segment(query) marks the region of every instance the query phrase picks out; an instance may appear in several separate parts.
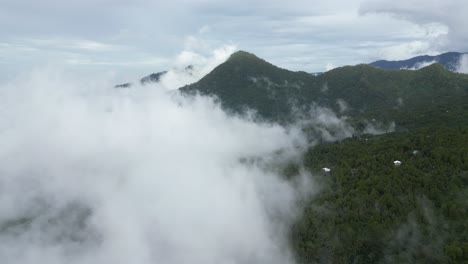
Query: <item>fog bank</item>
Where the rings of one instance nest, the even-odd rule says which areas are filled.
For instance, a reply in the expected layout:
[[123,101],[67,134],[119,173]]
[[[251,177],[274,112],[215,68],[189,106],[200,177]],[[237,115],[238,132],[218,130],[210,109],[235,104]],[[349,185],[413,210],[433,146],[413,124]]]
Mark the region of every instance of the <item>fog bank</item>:
[[[282,152],[282,159],[294,159],[297,152],[297,146],[306,145],[301,134],[294,129],[285,129],[276,125],[255,123],[238,117],[227,116],[209,97],[184,98],[177,91],[167,92],[152,86],[140,86],[130,89],[110,89],[112,82],[105,80],[84,81],[61,71],[42,70],[26,75],[0,87],[0,258],[3,263],[258,263],[293,263],[287,243],[287,229],[298,212],[297,201],[313,189],[306,176],[299,177],[300,184],[285,181],[269,159]],[[242,161],[247,157],[264,157],[248,163]]]

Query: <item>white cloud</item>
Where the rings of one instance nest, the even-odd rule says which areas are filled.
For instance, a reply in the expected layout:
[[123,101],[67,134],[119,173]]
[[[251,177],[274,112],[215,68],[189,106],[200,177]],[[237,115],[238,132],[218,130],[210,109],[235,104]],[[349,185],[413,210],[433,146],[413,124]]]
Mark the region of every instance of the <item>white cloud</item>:
[[[0,33],[0,40],[16,45],[14,39],[39,39],[60,40],[66,44],[57,48],[57,43],[50,43],[48,47],[43,46],[31,56],[24,56],[20,61],[16,58],[21,55],[11,52],[2,58],[2,62],[8,65],[8,70],[15,69],[18,73],[31,65],[61,60],[64,52],[73,53],[77,56],[86,58],[92,71],[104,72],[110,68],[106,65],[99,67],[91,66],[93,62],[114,62],[120,66],[113,69],[120,75],[138,71],[140,76],[153,72],[167,69],[171,64],[169,60],[185,47],[187,36],[202,38],[210,46],[219,46],[226,43],[235,43],[238,48],[250,51],[283,68],[313,72],[322,71],[327,62],[337,66],[369,62],[380,59],[401,59],[425,53],[433,54],[450,50],[464,51],[467,47],[466,15],[467,5],[464,1],[363,1],[359,0],[345,1],[316,1],[294,0],[287,3],[278,0],[236,1],[189,1],[185,0],[165,1],[140,0],[136,1],[61,1],[49,0],[40,2],[28,0],[16,1],[7,0],[0,2],[0,23],[6,25]],[[167,61],[158,65],[134,66],[124,63],[144,60],[146,56]]]
[[[275,158],[274,153],[280,149],[284,150],[282,158],[294,158],[296,145],[305,145],[300,133],[270,124],[257,124],[244,119],[228,116],[211,100],[199,97],[191,99],[145,86],[125,90],[109,89],[111,81],[80,81],[70,75],[57,70],[42,70],[0,87],[0,257],[4,263],[120,263],[292,263],[292,256],[288,250],[285,231],[296,214],[296,201],[311,185],[303,183],[297,185],[305,189],[297,190],[294,184],[283,181],[270,160]],[[22,217],[23,221],[11,222]]]
[[468,74],[468,54],[464,54],[461,58],[459,62],[459,65],[457,69],[457,72],[462,73]]
[[11,46],[21,45],[33,48],[38,51],[51,50],[73,51],[92,52],[98,52],[102,53],[109,52],[121,52],[129,48],[124,46],[119,45],[109,44],[91,40],[81,39],[57,38],[27,38],[25,39],[17,39],[13,41],[10,45]]
[[349,105],[347,104],[345,100],[341,99],[338,99],[337,101],[337,105],[338,103],[340,113],[342,113],[348,110],[349,109]]
[[468,28],[465,26],[468,22],[468,18],[466,15],[468,11],[468,2],[461,0],[445,0],[447,1],[433,0],[428,1],[418,0],[393,1],[387,0],[379,0],[375,1],[365,1],[361,6],[360,12],[364,14],[374,13],[383,14],[388,14],[396,18],[409,21],[423,27],[428,27],[427,35],[431,38],[430,44],[433,50],[445,50],[464,51],[468,48],[467,44],[468,38]]
[[405,43],[386,47],[381,49],[379,53],[382,59],[391,60],[404,60],[422,54],[436,55],[432,51],[431,53],[430,43],[426,42],[418,41],[411,42]]
[[403,69],[414,70],[418,70],[433,64],[438,62],[434,60],[432,61],[425,61],[417,63],[412,67],[410,68],[401,68]]
[[328,71],[332,70],[333,69],[337,67],[331,63],[327,63],[325,67],[325,70]]
[[229,57],[236,49],[236,47],[232,45],[226,45],[214,50],[207,56],[204,55],[189,47],[189,49],[184,51],[179,54],[175,61],[175,65],[164,75],[156,85],[168,90],[172,90],[177,89],[185,85],[193,83],[199,80],[213,70],[218,65],[226,61]]

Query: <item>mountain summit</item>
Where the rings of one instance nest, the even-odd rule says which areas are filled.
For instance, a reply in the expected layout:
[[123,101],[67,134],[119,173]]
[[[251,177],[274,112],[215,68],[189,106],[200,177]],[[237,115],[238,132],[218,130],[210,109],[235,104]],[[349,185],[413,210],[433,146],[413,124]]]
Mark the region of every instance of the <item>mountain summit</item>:
[[256,110],[260,117],[270,120],[282,120],[286,118],[290,115],[292,110],[291,103],[297,99],[298,92],[291,93],[293,89],[307,91],[302,89],[306,86],[314,86],[315,77],[305,72],[294,72],[280,68],[262,59],[251,53],[243,51],[239,51],[232,54],[228,60],[217,67],[210,73],[204,77],[199,82],[180,88],[181,91],[187,93],[198,93],[208,95],[214,95],[218,97],[225,108],[231,111],[238,112],[243,112],[248,109]]
[[286,123],[296,119],[298,115],[307,115],[308,111],[317,106],[329,108],[337,113],[359,120],[371,120],[396,121],[401,128],[413,127],[423,125],[425,118],[415,118],[414,112],[420,113],[427,118],[433,118],[425,121],[451,123],[468,121],[460,105],[468,106],[468,76],[451,72],[437,63],[415,71],[404,70],[398,71],[387,71],[364,64],[337,68],[315,77],[305,72],[294,72],[280,68],[248,52],[238,51],[198,82],[181,88],[181,92],[191,94],[197,93],[217,97],[224,108],[235,113],[243,113],[248,110],[254,110],[261,119]]

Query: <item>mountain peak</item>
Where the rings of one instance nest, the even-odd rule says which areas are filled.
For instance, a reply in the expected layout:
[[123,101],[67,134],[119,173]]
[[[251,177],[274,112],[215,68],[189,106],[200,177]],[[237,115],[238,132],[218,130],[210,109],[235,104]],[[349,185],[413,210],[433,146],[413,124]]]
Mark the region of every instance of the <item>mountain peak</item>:
[[231,68],[228,70],[233,70],[241,74],[240,71],[247,76],[255,76],[255,74],[266,74],[270,73],[284,70],[274,65],[259,57],[252,53],[240,50],[241,51],[234,52],[229,58],[226,62],[218,66],[215,70]]
[[230,58],[242,57],[242,56],[246,57],[244,56],[252,56],[256,57],[256,55],[252,53],[242,50],[237,50],[239,51],[236,51],[230,55]]
[[241,50],[235,52],[229,57],[228,61],[237,61],[254,60],[262,60],[254,54]]

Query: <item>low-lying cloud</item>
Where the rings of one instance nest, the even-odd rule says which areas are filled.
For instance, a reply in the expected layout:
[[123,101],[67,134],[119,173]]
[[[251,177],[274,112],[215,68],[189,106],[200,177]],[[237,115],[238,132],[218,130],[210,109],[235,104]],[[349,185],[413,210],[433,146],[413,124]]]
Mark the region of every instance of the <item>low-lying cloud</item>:
[[456,51],[465,52],[468,33],[466,26],[468,20],[466,14],[468,7],[468,2],[459,0],[447,0],[443,1],[433,0],[428,1],[416,0],[402,1],[377,0],[373,1],[365,1],[360,4],[360,14],[366,14],[373,13],[390,15],[396,18],[408,21],[426,29],[426,35],[430,37],[426,45],[417,45],[426,50],[426,54],[429,51]]
[[[285,158],[294,157],[296,146],[305,145],[304,139],[299,133],[271,124],[258,124],[242,118],[229,116],[211,99],[201,97],[185,98],[176,91],[169,92],[149,86],[135,87],[137,89],[109,89],[111,83],[104,81],[94,82],[77,80],[66,74],[40,71],[2,86],[0,92],[0,256],[2,263],[267,263],[293,263],[293,258],[286,239],[289,225],[298,211],[295,203],[314,186],[284,180],[267,158],[281,150]],[[264,157],[248,163],[241,161],[246,157]],[[304,176],[299,181],[309,179]],[[296,186],[304,186],[299,191]]]
[[229,57],[237,48],[233,45],[225,45],[216,49],[208,56],[203,55],[190,49],[188,49],[179,54],[176,59],[175,64],[167,73],[163,75],[158,85],[168,90],[172,90],[177,89],[185,85],[196,82],[209,73],[218,65],[226,61]]
[[306,114],[299,112],[298,113],[296,126],[302,128],[307,132],[308,140],[314,144],[321,142],[332,142],[359,135],[368,134],[378,135],[394,131],[396,126],[395,121],[384,123],[379,120],[373,119],[370,121],[363,119],[359,127],[355,126],[349,116],[341,115],[346,111],[350,109],[346,101],[342,99],[338,99],[337,102],[339,109],[342,114],[337,114],[329,108],[319,106],[314,103]]
[[462,73],[468,74],[468,54],[463,54],[459,62],[459,64],[457,68],[457,72]]
[[437,63],[437,61],[433,60],[431,61],[425,61],[414,64],[414,66],[409,68],[406,68],[404,67],[400,69],[414,70],[418,70],[431,65],[435,63]]

